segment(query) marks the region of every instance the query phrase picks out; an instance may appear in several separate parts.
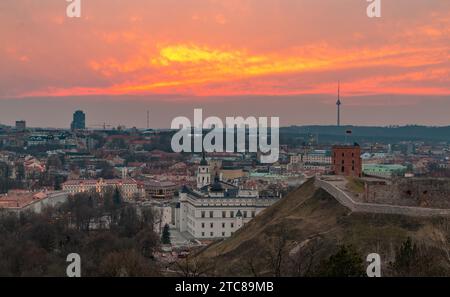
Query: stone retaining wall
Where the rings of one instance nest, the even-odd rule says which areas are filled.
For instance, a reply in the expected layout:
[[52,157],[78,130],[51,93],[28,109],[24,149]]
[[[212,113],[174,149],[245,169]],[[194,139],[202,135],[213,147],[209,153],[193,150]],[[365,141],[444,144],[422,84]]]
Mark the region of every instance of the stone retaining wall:
[[356,212],[379,213],[384,214],[394,214],[411,216],[422,217],[433,217],[450,216],[450,209],[439,209],[418,207],[402,206],[368,203],[363,203],[354,201],[350,196],[340,189],[331,183],[320,179],[321,178],[316,178],[315,182],[316,186],[321,188],[327,192],[335,198],[339,203],[353,211]]

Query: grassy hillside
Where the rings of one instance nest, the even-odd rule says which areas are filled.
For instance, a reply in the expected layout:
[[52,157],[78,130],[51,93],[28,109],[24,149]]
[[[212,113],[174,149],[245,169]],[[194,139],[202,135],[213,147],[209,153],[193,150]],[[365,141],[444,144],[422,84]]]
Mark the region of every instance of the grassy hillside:
[[[324,191],[315,187],[313,179],[309,181],[263,212],[252,221],[237,232],[229,239],[213,244],[199,254],[198,258],[211,268],[208,274],[232,276],[230,275],[251,276],[275,275],[300,276],[317,275],[325,262],[343,246],[353,247],[362,260],[370,253],[380,253],[382,260],[382,275],[450,275],[449,243],[450,235],[450,219],[432,219],[416,218],[394,215],[353,213]],[[396,268],[395,261],[400,262],[400,248],[410,237],[414,246],[408,263]]]

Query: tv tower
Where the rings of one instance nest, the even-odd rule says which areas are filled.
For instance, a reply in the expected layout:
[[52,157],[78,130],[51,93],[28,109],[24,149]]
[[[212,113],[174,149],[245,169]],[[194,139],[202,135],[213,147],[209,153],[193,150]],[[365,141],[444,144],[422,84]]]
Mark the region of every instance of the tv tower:
[[337,107],[337,126],[340,127],[340,107],[342,103],[341,104],[340,97],[340,81],[338,81],[338,99],[336,103]]

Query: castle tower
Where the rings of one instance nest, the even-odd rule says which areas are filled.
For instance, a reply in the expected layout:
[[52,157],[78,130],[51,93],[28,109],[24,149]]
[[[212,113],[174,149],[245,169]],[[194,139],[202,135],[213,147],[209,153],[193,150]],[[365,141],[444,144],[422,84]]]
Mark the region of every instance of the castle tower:
[[341,104],[340,97],[340,82],[338,82],[338,99],[336,103],[337,107],[337,126],[340,127],[340,107],[342,103]]
[[211,183],[211,174],[209,165],[205,158],[205,154],[203,151],[203,154],[202,159],[198,168],[197,175],[197,188],[199,189]]

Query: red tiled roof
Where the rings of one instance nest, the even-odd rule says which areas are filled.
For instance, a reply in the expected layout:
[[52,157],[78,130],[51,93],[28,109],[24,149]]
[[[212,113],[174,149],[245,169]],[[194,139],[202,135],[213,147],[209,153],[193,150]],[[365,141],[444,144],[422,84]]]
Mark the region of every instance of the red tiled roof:
[[0,208],[22,208],[32,203],[32,202],[41,200],[47,198],[48,196],[46,193],[42,192],[35,193],[26,191],[10,191],[8,194],[0,195]]

